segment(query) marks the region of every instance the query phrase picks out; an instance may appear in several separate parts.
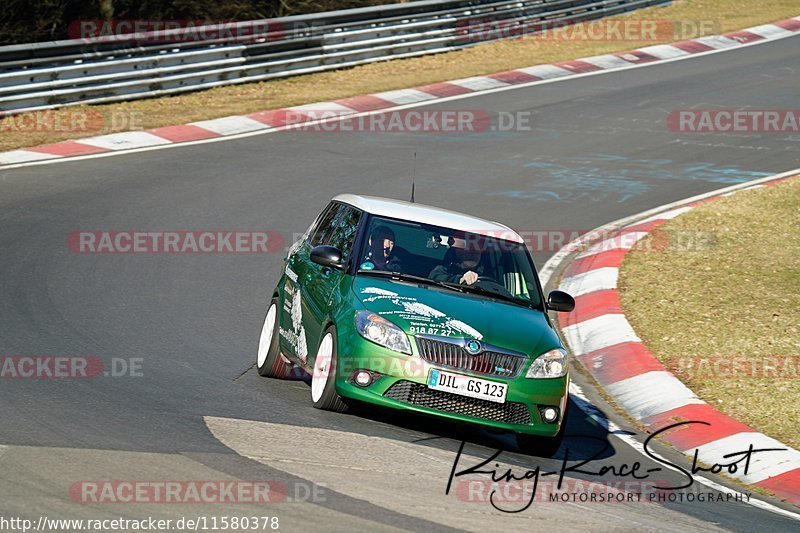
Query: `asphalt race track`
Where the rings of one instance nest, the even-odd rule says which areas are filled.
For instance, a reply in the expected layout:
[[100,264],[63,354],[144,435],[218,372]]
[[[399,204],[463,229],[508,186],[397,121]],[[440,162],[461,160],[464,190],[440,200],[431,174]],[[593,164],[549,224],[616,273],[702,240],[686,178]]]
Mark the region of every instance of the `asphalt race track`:
[[[333,195],[348,192],[408,198],[413,152],[417,151],[416,201],[495,219],[519,230],[584,230],[682,198],[800,167],[800,137],[787,134],[696,134],[671,132],[664,123],[670,110],[692,108],[797,108],[800,84],[800,37],[654,66],[561,81],[441,103],[426,108],[530,113],[532,130],[451,133],[281,132],[207,144],[0,171],[0,355],[91,355],[105,360],[141,358],[141,375],[77,380],[1,380],[0,385],[0,446],[0,495],[4,516],[78,518],[278,515],[283,530],[447,530],[562,526],[630,530],[797,530],[797,520],[743,503],[586,503],[537,504],[518,514],[499,513],[487,503],[466,502],[443,492],[461,438],[468,440],[466,455],[487,458],[495,447],[513,446],[513,440],[389,413],[333,414],[312,409],[308,384],[259,378],[252,367],[267,300],[282,269],[282,254],[76,254],[66,247],[69,232],[96,230],[269,230],[289,235],[302,232]],[[276,480],[297,488],[310,481],[327,487],[317,502],[246,505],[81,504],[71,500],[69,488],[82,480],[213,480]],[[568,433],[593,435],[600,441],[568,440],[573,455],[590,457],[597,442],[609,442],[614,450],[600,455],[611,463],[651,462],[572,404]],[[595,405],[620,427],[637,431],[604,402],[579,371],[572,374]],[[557,469],[561,461],[506,452],[504,462],[522,470],[537,465]],[[535,253],[538,267],[556,250]],[[668,458],[686,465],[674,451],[658,448]],[[761,495],[753,496],[785,509],[789,507]],[[662,479],[679,480],[679,474],[665,473]]]

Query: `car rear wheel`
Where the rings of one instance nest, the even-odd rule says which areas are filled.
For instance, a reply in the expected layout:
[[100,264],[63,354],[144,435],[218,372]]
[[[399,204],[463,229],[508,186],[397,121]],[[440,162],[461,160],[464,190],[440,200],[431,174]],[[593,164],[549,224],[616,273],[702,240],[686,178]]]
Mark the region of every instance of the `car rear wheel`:
[[258,348],[257,359],[257,370],[259,375],[264,377],[285,378],[289,376],[293,365],[287,362],[280,353],[278,335],[279,323],[278,319],[279,309],[279,299],[275,296],[271,301],[261,331]]
[[337,412],[344,412],[348,411],[348,406],[338,394],[335,388],[335,381],[337,366],[337,356],[335,330],[331,327],[325,333],[318,349],[314,365],[311,384],[312,401],[315,408]]

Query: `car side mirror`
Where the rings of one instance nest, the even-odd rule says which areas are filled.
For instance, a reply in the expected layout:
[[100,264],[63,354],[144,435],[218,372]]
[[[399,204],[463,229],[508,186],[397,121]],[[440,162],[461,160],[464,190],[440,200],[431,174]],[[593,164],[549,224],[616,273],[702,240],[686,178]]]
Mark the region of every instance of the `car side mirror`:
[[549,293],[546,305],[547,309],[560,312],[570,312],[574,310],[575,304],[573,297],[565,292],[558,290],[554,290]]
[[311,261],[322,266],[339,269],[343,268],[341,251],[337,248],[333,246],[323,245],[318,245],[311,250],[310,257]]

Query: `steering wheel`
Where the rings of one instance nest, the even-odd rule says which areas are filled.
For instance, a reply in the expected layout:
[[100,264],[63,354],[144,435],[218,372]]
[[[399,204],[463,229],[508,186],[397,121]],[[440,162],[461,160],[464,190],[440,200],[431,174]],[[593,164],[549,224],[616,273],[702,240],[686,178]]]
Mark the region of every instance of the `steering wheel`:
[[489,291],[501,294],[508,296],[512,296],[505,286],[496,279],[490,276],[482,275],[478,277],[473,285],[479,285],[483,288]]

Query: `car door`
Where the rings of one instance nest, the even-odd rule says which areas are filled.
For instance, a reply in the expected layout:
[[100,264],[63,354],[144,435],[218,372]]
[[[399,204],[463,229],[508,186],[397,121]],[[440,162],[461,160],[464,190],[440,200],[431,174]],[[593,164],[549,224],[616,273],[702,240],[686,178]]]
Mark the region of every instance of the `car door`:
[[283,306],[281,310],[280,346],[283,353],[292,354],[304,361],[308,358],[308,341],[303,318],[306,305],[303,301],[301,289],[303,283],[313,271],[310,259],[311,241],[319,228],[332,226],[333,220],[338,212],[338,204],[330,203],[317,218],[303,238],[292,246],[285,260],[283,296]]
[[[323,333],[323,326],[333,313],[330,307],[332,295],[346,274],[341,270],[316,264],[309,259],[305,276],[301,281],[301,297],[303,305],[303,323],[308,341],[308,353],[315,354]],[[362,215],[361,211],[347,204],[334,203],[336,214],[329,218],[330,223],[320,224],[310,241],[309,253],[314,246],[323,245],[334,246],[342,252],[343,265],[348,265],[353,249],[353,245]]]

